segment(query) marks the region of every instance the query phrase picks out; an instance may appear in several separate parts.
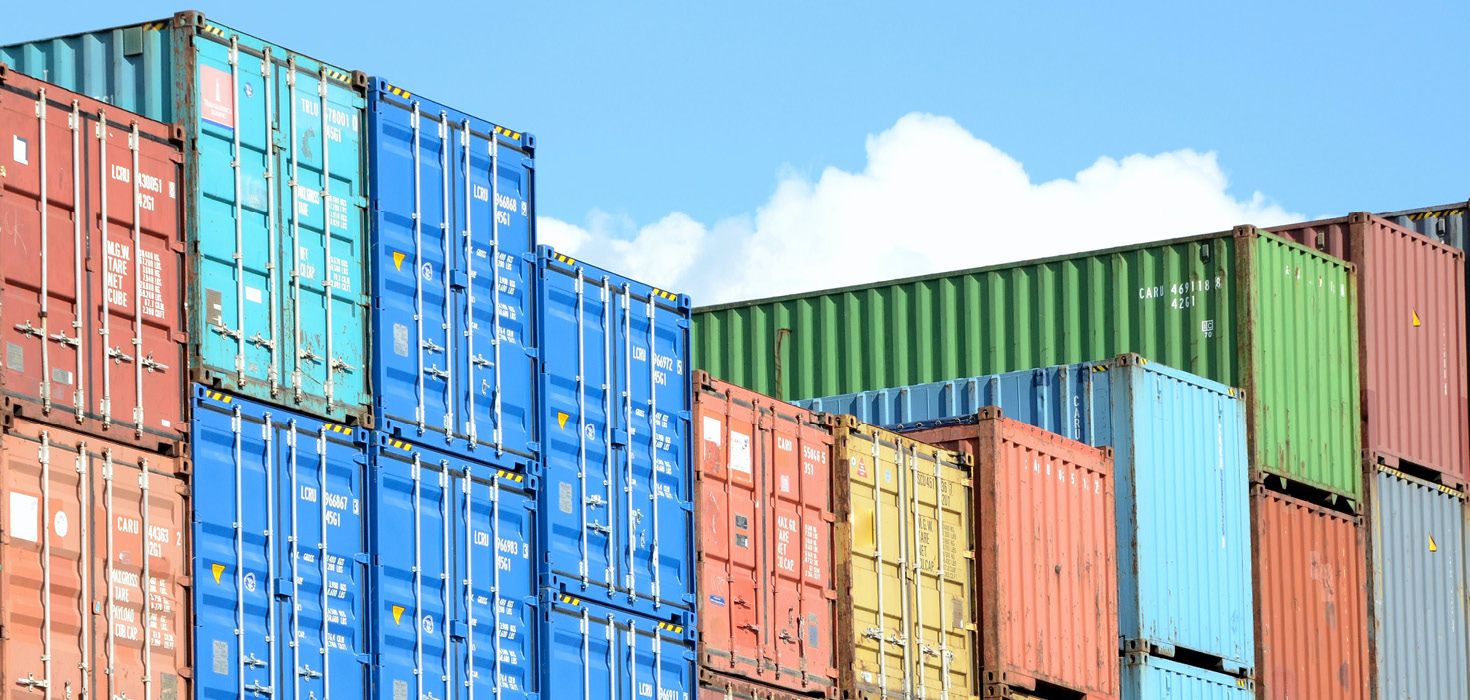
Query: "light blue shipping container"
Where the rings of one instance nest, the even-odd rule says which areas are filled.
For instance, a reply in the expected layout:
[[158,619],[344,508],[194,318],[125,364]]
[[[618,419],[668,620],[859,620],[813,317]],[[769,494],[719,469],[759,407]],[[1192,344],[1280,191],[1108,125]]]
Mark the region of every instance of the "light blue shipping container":
[[186,137],[185,182],[186,236],[192,251],[189,304],[193,378],[212,387],[346,422],[356,422],[368,413],[366,270],[366,169],[364,80],[359,76],[212,21],[193,11],[163,20],[0,47],[0,59],[20,71],[158,120],[180,124]]
[[681,624],[692,635],[696,599],[691,444],[690,303],[688,297],[660,290],[542,248],[539,252],[538,336],[542,341],[541,397],[543,468],[540,507],[545,548],[544,582],[556,591]]
[[549,590],[544,597],[544,639],[543,690],[539,700],[697,700],[697,668],[695,646],[686,630],[672,624]]
[[383,700],[402,698],[534,698],[537,690],[539,603],[536,581],[536,509],[527,475],[483,465],[448,452],[422,448],[373,430],[369,448],[371,475],[372,616],[375,659],[373,697]]
[[374,78],[369,93],[370,161],[372,213],[371,252],[373,275],[373,378],[376,428],[401,438],[522,469],[536,458],[536,383],[533,303],[535,267],[533,138],[449,108]]
[[1123,656],[1121,665],[1122,687],[1121,700],[1252,700],[1255,694],[1253,681],[1187,665],[1169,659],[1134,653]]
[[903,429],[919,424],[971,419],[981,406],[999,406],[1007,416],[1091,445],[1113,447],[1117,478],[1120,641],[1126,648],[1166,655],[1203,655],[1217,658],[1223,670],[1238,672],[1254,667],[1245,405],[1236,389],[1127,354],[1109,361],[1068,365],[795,402],[816,411],[854,415],[866,422]]
[[1377,697],[1382,699],[1419,698],[1470,698],[1470,655],[1467,651],[1467,595],[1465,499],[1464,493],[1379,466],[1371,475],[1369,499],[1369,538],[1372,596],[1372,643],[1375,650]]
[[370,657],[366,630],[367,536],[363,513],[366,466],[359,430],[194,385],[192,429],[193,586],[195,615],[193,669],[198,698],[219,700],[250,697],[302,700],[332,697],[366,697]]

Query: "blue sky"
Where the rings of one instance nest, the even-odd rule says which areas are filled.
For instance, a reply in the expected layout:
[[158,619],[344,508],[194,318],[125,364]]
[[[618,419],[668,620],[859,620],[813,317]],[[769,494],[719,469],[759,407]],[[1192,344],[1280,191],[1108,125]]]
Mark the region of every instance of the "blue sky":
[[[538,135],[539,211],[590,236],[630,240],[675,212],[714,236],[730,221],[756,228],[780,187],[793,182],[819,189],[828,170],[859,175],[872,166],[872,142],[912,113],[937,115],[1021,165],[1031,184],[1073,179],[1100,160],[1181,152],[1212,154],[1222,196],[1307,216],[1415,206],[1470,197],[1466,116],[1470,100],[1469,8],[1463,3],[1176,3],[962,2],[520,3],[425,11],[431,3],[198,2],[194,5],[221,21],[344,66],[380,75],[417,92]],[[182,7],[148,0],[57,12],[46,4],[11,3],[0,41],[25,39],[163,16]]]

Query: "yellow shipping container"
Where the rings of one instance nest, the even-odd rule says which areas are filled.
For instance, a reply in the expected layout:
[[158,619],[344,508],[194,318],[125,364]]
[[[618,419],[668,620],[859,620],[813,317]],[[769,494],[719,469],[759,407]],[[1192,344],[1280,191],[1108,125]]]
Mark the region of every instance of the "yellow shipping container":
[[847,696],[977,698],[974,557],[974,526],[970,458],[841,416],[834,418],[837,465],[835,487],[839,524],[836,551],[839,593],[848,596],[838,607],[838,666]]

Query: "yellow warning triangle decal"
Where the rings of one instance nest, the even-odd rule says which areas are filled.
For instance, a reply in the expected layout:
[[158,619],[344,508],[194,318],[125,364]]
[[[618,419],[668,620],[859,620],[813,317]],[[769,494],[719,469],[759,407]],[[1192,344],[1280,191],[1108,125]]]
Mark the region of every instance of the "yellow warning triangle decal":
[[1437,552],[1438,548],[1436,543],[1432,535],[1428,537],[1429,552]]
[[394,251],[393,254],[394,265],[396,270],[401,270],[401,266],[403,261],[406,257],[406,253]]
[[395,624],[396,625],[400,623],[402,615],[405,609],[403,606],[398,605],[394,605],[391,609]]
[[215,563],[211,566],[213,578],[216,584],[220,583],[222,574],[226,567],[222,564]]
[[1421,320],[1416,311],[1411,309],[1412,321],[1412,327],[1421,327]]
[[564,429],[567,421],[569,418],[569,414],[562,412],[558,412],[557,417],[559,428]]

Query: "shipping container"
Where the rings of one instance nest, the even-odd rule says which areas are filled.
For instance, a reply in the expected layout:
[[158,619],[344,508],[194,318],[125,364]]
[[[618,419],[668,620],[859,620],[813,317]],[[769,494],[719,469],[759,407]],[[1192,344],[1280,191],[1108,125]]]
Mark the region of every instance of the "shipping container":
[[692,443],[688,297],[660,290],[542,248],[538,256],[538,336],[542,341],[540,386],[544,476],[540,490],[546,583],[557,591],[661,619],[677,619],[694,635],[696,609]]
[[808,410],[694,373],[696,507],[698,518],[698,560],[700,661],[702,668],[803,694],[836,696],[838,682],[834,632],[837,598],[833,559],[835,513],[832,498],[833,438],[825,420]]
[[1172,660],[1139,653],[1125,654],[1122,660],[1122,700],[1253,700],[1255,685],[1253,681],[1183,664]]
[[363,500],[368,490],[363,431],[195,385],[192,405],[193,503],[194,664],[198,698],[270,697],[297,700],[332,697],[367,697],[369,664],[367,594],[369,555]]
[[0,60],[23,72],[152,119],[182,126],[186,147],[183,195],[190,259],[188,294],[192,376],[204,384],[342,421],[361,421],[368,413],[368,373],[364,331],[368,324],[365,259],[366,227],[365,78],[209,20],[197,12],[184,12],[162,20],[0,47]]
[[1466,319],[1464,253],[1371,214],[1357,212],[1347,217],[1309,222],[1273,229],[1278,234],[1353,263],[1359,273],[1359,361],[1363,401],[1364,449],[1397,460],[1403,470],[1429,476],[1452,486],[1462,486],[1470,476],[1470,388],[1466,364]]
[[194,697],[190,687],[190,562],[188,485],[181,476],[189,471],[186,459],[147,452],[131,446],[27,420],[7,420],[0,438],[0,630],[0,683],[6,698],[149,698],[184,700]]
[[850,414],[901,431],[972,421],[983,406],[998,406],[1006,416],[1093,446],[1114,448],[1120,633],[1124,645],[1153,654],[1210,659],[1222,669],[1238,674],[1254,666],[1246,447],[1245,402],[1236,389],[1127,354],[1106,362],[1068,365],[874,391],[796,402],[816,410]]
[[529,465],[536,455],[536,379],[532,280],[535,273],[533,138],[425,99],[375,78],[369,92],[370,163],[372,212],[373,317],[372,346],[375,426],[396,436],[503,464],[510,458]]
[[1373,614],[1372,637],[1377,698],[1470,698],[1470,655],[1467,651],[1466,577],[1464,493],[1371,463],[1368,521]]
[[1320,499],[1358,501],[1361,493],[1360,440],[1355,289],[1352,265],[1245,225],[1230,232],[825,291],[701,308],[695,316],[695,365],[711,375],[783,399],[801,399],[1109,358],[1129,352],[1247,391],[1251,466],[1322,493]]
[[1032,691],[1055,688],[1085,694],[1088,699],[1117,698],[1119,673],[1118,584],[1112,452],[1107,448],[1096,448],[1005,417],[999,408],[988,407],[975,414],[975,421],[914,430],[905,436],[964,454],[973,459],[977,522],[975,567],[977,571],[980,651],[978,668],[988,693],[1006,687]]
[[178,192],[182,171],[180,142],[173,128],[12,71],[0,63],[0,137],[10,157],[0,161],[0,209],[7,253],[0,261],[0,342],[4,347],[1,383],[6,411],[156,450],[172,449],[186,434],[186,335],[182,290],[184,261],[182,205]]
[[1256,619],[1258,697],[1262,700],[1290,700],[1324,698],[1339,700],[1365,700],[1370,697],[1366,556],[1361,519],[1257,486],[1252,486],[1252,508]]
[[1470,248],[1470,203],[1460,201],[1447,204],[1377,214],[1398,225],[1452,246],[1463,251]]
[[844,417],[834,417],[834,493],[838,513],[837,544],[838,618],[836,630],[840,687],[844,697],[979,697],[980,689],[976,674],[975,500],[971,485],[969,460],[961,455]]
[[695,700],[804,700],[811,696],[797,694],[785,689],[764,685],[744,677],[727,675],[713,671],[701,665],[699,672],[699,690]]
[[540,700],[634,700],[639,697],[660,700],[682,700],[697,696],[698,690],[696,655],[693,641],[683,624],[613,608],[567,594],[548,590],[543,593],[541,688]]
[[540,605],[535,562],[537,550],[535,498],[525,474],[468,460],[454,453],[423,448],[374,430],[369,437],[371,586],[374,668],[372,697],[384,699],[473,697],[534,698],[538,688],[537,647]]

